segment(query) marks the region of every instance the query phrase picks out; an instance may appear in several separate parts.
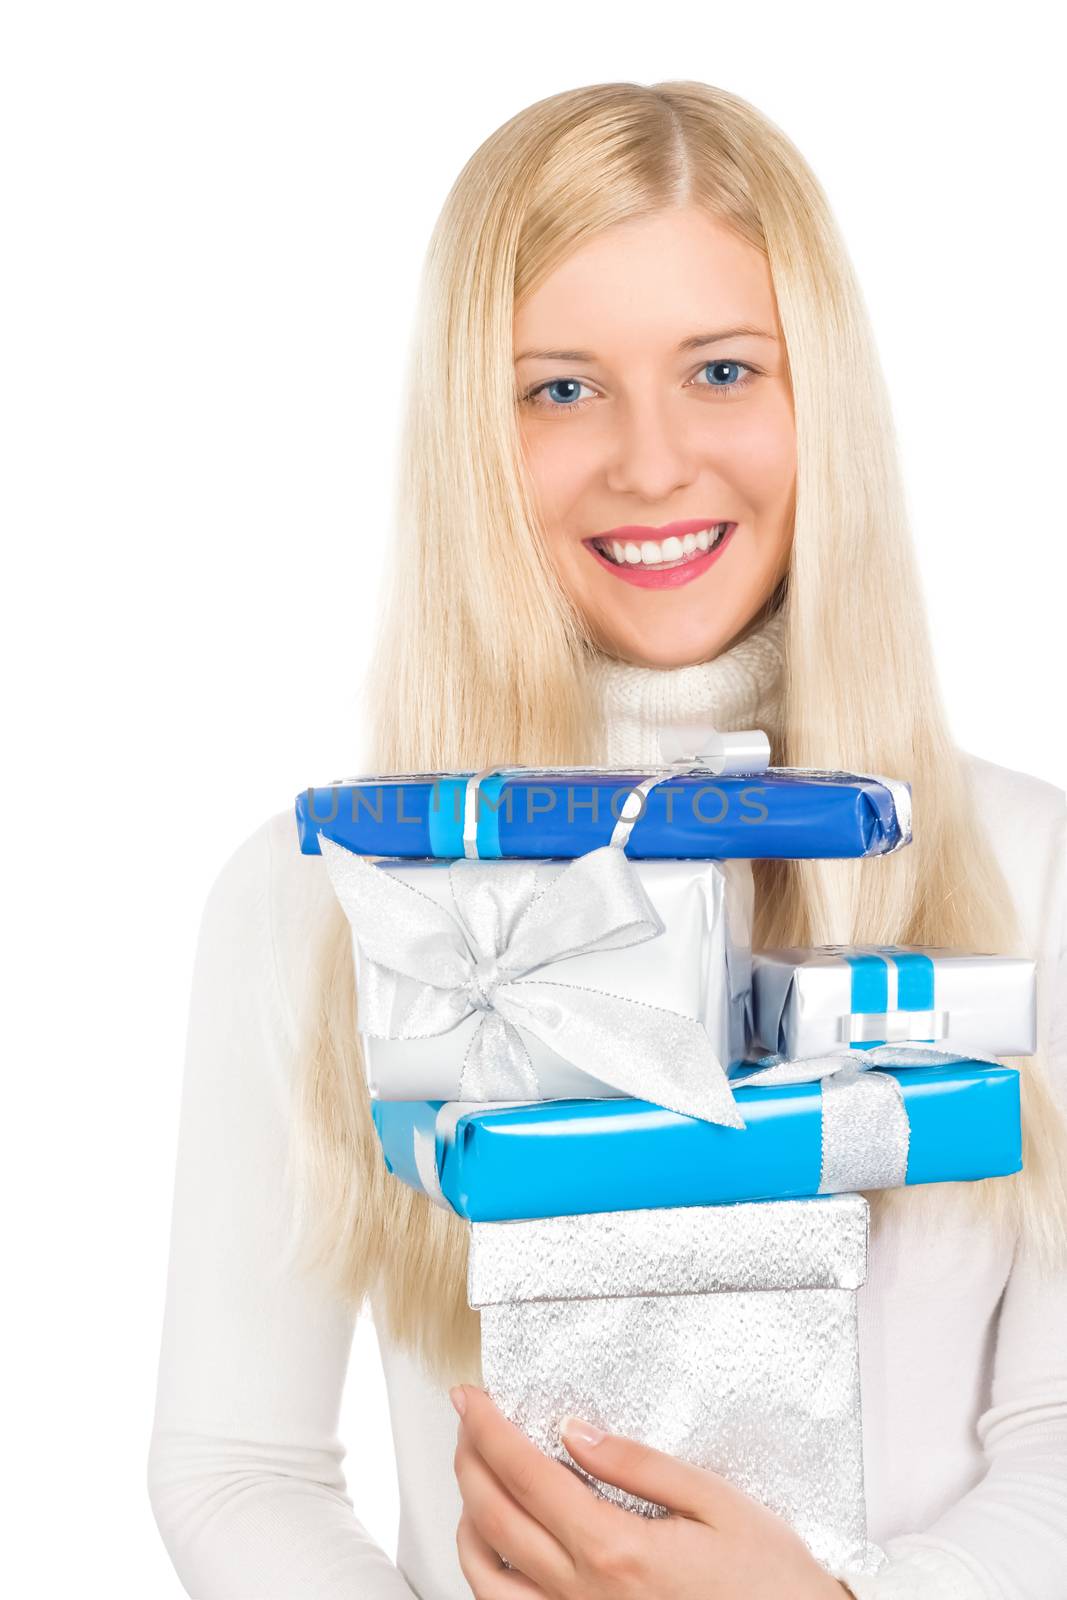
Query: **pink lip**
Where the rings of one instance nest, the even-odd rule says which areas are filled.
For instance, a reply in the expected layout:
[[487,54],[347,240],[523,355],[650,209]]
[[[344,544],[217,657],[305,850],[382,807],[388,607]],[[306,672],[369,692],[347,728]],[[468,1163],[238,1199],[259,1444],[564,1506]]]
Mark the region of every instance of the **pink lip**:
[[[604,557],[590,540],[583,541],[597,562],[616,577],[639,587],[664,589],[680,587],[694,580],[706,571],[725,552],[738,525],[730,522],[720,543],[712,550],[683,558],[675,565],[654,569],[638,565],[620,566]],[[632,525],[615,529],[609,534],[594,536],[600,538],[633,539],[657,536],[664,538],[672,535],[679,537],[718,525],[705,519],[692,519],[670,524],[660,529]]]

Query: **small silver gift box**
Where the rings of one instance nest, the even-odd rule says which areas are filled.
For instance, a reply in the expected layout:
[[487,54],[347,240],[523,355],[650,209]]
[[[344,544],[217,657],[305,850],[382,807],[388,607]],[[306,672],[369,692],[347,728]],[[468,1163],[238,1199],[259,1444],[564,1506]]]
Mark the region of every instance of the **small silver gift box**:
[[752,975],[752,1034],[749,1055],[767,1050],[792,1058],[818,1055],[845,1047],[916,1042],[975,1057],[1029,1055],[1036,1049],[1036,967],[1031,959],[976,953],[953,948],[829,945],[807,948],[785,948],[754,952]]
[[885,1556],[867,1541],[863,1479],[856,1292],[866,1276],[868,1210],[863,1196],[849,1194],[799,1200],[655,1209],[471,1224],[467,1299],[480,1310],[483,1381],[494,1402],[542,1451],[576,1469],[597,1493],[639,1514],[658,1516],[669,1510],[594,1478],[574,1463],[557,1434],[560,1418],[569,1412],[722,1475],[789,1521],[825,1566],[875,1572]]
[[634,1097],[732,1126],[742,1125],[727,1079],[744,1058],[750,1006],[752,883],[750,862],[628,858],[617,846],[605,846],[570,860],[364,860],[324,837],[321,848],[335,890],[352,926],[359,1023],[371,1095],[382,1100],[489,1100]]

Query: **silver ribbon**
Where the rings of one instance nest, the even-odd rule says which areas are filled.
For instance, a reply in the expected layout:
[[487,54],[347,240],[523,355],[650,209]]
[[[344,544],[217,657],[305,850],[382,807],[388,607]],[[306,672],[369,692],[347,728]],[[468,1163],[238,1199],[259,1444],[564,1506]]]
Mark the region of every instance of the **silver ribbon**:
[[624,848],[634,824],[644,812],[647,796],[658,784],[676,776],[715,777],[755,774],[767,771],[770,760],[770,746],[766,733],[755,729],[729,734],[721,733],[708,723],[691,721],[658,729],[658,741],[665,765],[658,767],[629,794],[613,831],[611,842]]
[[849,1014],[839,1020],[839,1036],[843,1043],[861,1043],[872,1039],[889,1043],[906,1041],[917,1038],[928,1040],[944,1039],[950,1035],[950,1014],[946,1011],[929,1011],[925,1012],[892,1010],[884,1013]]
[[888,1043],[874,1048],[834,1051],[818,1057],[790,1060],[779,1055],[760,1058],[759,1070],[735,1082],[735,1087],[767,1087],[822,1082],[822,1149],[819,1194],[901,1187],[906,1184],[910,1139],[910,1124],[901,1087],[896,1077],[876,1070],[879,1065],[899,1068],[946,1065],[970,1060],[1001,1066],[1000,1058],[947,1051],[921,1044],[897,1045]]
[[455,914],[397,877],[318,833],[328,874],[365,959],[359,998],[359,1029],[370,1037],[417,1040],[446,1033],[475,1011],[481,1014],[461,1067],[458,1100],[501,1101],[520,1095],[544,1099],[520,1030],[524,1028],[564,1059],[625,1097],[644,1099],[679,1113],[731,1127],[744,1126],[724,1069],[703,1023],[673,1010],[546,976],[524,976],[576,954],[622,948],[659,936],[665,929],[633,863],[619,847],[604,846],[573,859],[544,886],[538,881],[537,860],[481,863],[458,858],[446,867]]
[[446,1197],[441,1186],[437,1157],[437,1147],[439,1139],[448,1146],[454,1140],[456,1126],[461,1117],[471,1111],[501,1110],[507,1107],[541,1103],[530,1100],[496,1101],[490,1106],[474,1101],[456,1101],[444,1103],[439,1109],[432,1125],[427,1128],[416,1126],[413,1131],[413,1149],[415,1166],[424,1190],[434,1203],[448,1210],[454,1209]]

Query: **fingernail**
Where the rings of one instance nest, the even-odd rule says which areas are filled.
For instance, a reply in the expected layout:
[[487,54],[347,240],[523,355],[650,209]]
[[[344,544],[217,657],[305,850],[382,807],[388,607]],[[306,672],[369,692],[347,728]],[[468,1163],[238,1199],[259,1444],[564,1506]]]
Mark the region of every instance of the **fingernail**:
[[589,1445],[595,1445],[605,1438],[605,1432],[586,1420],[568,1414],[562,1420],[560,1425],[561,1431],[565,1437],[569,1435],[577,1441]]
[[466,1398],[462,1387],[459,1386],[450,1388],[449,1393],[450,1400],[460,1417],[464,1415],[466,1403]]

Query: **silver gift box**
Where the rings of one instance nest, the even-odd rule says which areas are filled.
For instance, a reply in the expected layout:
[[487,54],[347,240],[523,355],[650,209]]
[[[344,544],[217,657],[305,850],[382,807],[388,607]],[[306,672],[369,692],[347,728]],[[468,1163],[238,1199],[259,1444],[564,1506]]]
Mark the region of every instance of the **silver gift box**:
[[[559,984],[574,984],[679,1013],[702,1023],[725,1070],[742,1064],[746,1052],[751,980],[752,876],[749,861],[636,860],[631,864],[663,924],[663,933],[627,946],[565,956],[537,973]],[[475,1010],[444,1033],[401,1039],[362,1035],[370,1095],[384,1100],[477,1099],[483,1096],[459,1088],[462,1066],[483,1014]],[[573,1065],[528,1029],[519,1029],[544,1098],[618,1098],[620,1090]],[[374,867],[392,874],[448,910],[455,910],[447,861],[382,859]],[[495,882],[518,881],[535,869],[538,887],[548,883],[570,865],[566,859],[548,858],[533,862],[503,860],[477,863]],[[352,933],[357,993],[363,993],[370,976],[360,940]]]
[[468,1303],[480,1309],[483,1382],[498,1408],[546,1454],[571,1466],[600,1495],[631,1511],[655,1517],[669,1510],[592,1477],[572,1460],[558,1435],[559,1420],[569,1412],[726,1477],[788,1521],[827,1568],[876,1571],[885,1556],[867,1540],[863,1477],[856,1291],[866,1276],[868,1212],[863,1196],[852,1194],[749,1204],[668,1208],[471,1224]]
[[[1036,966],[1030,959],[934,947],[825,946],[756,951],[752,959],[752,1036],[749,1053],[772,1052],[793,1058],[812,1056],[855,1045],[865,1047],[878,1043],[930,1042],[940,1049],[979,1056],[1030,1055],[1036,1049]],[[886,1009],[854,1013],[852,969],[845,955],[876,955],[885,962]],[[898,959],[913,954],[929,958],[933,973],[931,1004],[908,1010]]]

